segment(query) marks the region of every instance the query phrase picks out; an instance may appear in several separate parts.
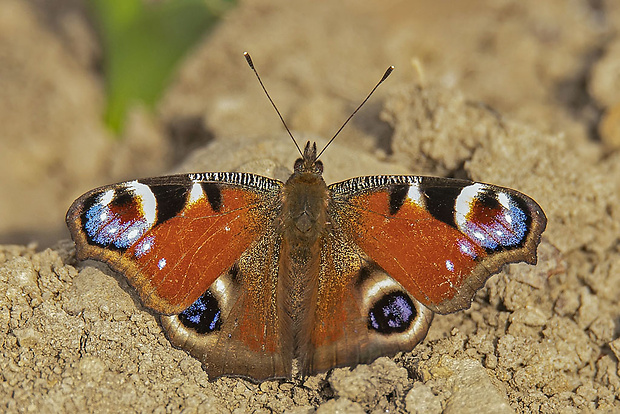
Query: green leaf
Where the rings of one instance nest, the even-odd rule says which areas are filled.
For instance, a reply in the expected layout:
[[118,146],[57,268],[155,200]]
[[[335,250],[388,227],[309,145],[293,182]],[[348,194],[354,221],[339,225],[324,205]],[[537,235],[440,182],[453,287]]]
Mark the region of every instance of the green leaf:
[[142,0],[89,0],[91,9],[98,24],[104,51],[104,68],[108,98],[105,119],[106,124],[114,131],[118,133],[122,131],[127,111],[132,104],[141,103],[150,108],[154,107],[168,83],[178,62],[193,45],[208,31],[213,28],[219,16],[228,8],[234,4],[234,0],[171,0],[146,3]]

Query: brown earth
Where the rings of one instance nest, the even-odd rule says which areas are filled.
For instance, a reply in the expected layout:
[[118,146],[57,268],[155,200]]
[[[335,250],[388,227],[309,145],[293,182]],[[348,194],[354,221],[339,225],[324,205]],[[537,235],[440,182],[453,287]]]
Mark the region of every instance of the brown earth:
[[[98,42],[79,0],[53,2],[5,0],[0,2],[0,170],[0,262],[0,407],[6,412],[293,412],[454,412],[463,413],[620,411],[620,97],[620,3],[613,0],[486,1],[304,2],[262,0],[242,2],[183,62],[154,115],[135,107],[122,140],[115,140],[100,122],[104,103]],[[410,353],[301,380],[254,383],[232,377],[210,381],[197,361],[168,344],[154,315],[145,309],[123,279],[96,262],[77,263],[64,226],[64,213],[73,199],[92,187],[124,179],[176,171],[247,170],[283,177],[297,155],[241,54],[249,49],[268,88],[298,139],[326,141],[391,63],[398,69],[344,131],[323,158],[328,183],[361,174],[406,173],[464,177],[515,188],[538,200],[550,221],[539,249],[538,266],[512,265],[488,281],[468,311],[436,318],[426,339]]]

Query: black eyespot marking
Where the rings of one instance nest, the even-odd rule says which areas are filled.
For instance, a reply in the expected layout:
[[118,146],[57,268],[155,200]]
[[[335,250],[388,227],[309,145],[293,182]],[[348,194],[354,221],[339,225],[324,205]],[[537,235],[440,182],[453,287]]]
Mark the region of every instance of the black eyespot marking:
[[390,187],[390,207],[389,209],[390,215],[395,215],[400,209],[404,203],[407,197],[409,189],[409,185],[405,184],[396,184]]
[[427,210],[437,219],[451,226],[456,228],[455,217],[454,218],[456,200],[461,192],[462,188],[456,187],[427,187],[429,188],[422,187],[421,190],[426,196]]
[[499,201],[497,200],[495,192],[486,191],[482,191],[476,196],[476,200],[482,205],[487,208],[493,210],[499,209],[500,207]]
[[114,198],[111,200],[110,205],[112,207],[116,207],[127,206],[135,202],[135,197],[125,188],[115,189]]
[[176,216],[182,211],[186,204],[188,191],[186,187],[177,185],[158,185],[149,187],[157,202],[157,218],[156,225]]
[[384,296],[375,303],[369,312],[368,319],[368,328],[386,335],[405,332],[411,325],[417,314],[416,308],[410,298],[402,292],[396,291]]
[[371,277],[373,273],[374,268],[372,270],[370,266],[362,266],[356,279],[355,280],[355,284],[356,286],[360,286]]
[[179,319],[184,326],[193,330],[199,334],[205,334],[220,329],[221,323],[221,310],[216,298],[208,291],[207,291],[189,307],[178,316]]
[[202,183],[201,185],[214,212],[219,212],[222,207],[222,200],[221,193],[220,189],[217,184],[209,183]]

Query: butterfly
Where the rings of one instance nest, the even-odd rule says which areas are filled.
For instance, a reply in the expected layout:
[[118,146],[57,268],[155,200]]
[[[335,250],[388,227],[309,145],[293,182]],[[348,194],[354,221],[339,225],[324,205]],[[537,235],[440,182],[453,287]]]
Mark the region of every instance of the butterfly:
[[136,180],[100,187],[80,196],[69,209],[65,219],[75,242],[78,259],[98,259],[125,276],[138,293],[143,304],[160,315],[161,324],[171,342],[200,360],[211,379],[224,375],[246,377],[257,380],[315,374],[340,366],[350,366],[411,349],[424,338],[435,312],[445,314],[468,308],[477,290],[507,263],[523,261],[536,264],[536,250],[546,225],[545,213],[533,199],[512,189],[465,180],[407,175],[362,176],[327,185],[322,176],[323,166],[315,143],[307,143],[286,182],[244,172],[209,172],[175,175]]

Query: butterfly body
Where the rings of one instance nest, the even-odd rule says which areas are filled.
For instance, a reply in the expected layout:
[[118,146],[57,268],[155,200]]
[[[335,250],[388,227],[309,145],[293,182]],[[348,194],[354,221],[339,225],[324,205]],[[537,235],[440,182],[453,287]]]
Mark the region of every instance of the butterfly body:
[[248,173],[201,173],[163,177],[122,183],[93,190],[76,200],[67,213],[67,222],[76,243],[78,259],[100,259],[128,278],[146,306],[161,314],[161,322],[171,342],[199,359],[211,377],[237,375],[258,379],[314,374],[334,367],[369,362],[380,356],[410,350],[425,336],[434,312],[448,313],[469,307],[476,291],[506,263],[521,261],[536,263],[536,248],[546,224],[545,215],[534,200],[513,190],[464,180],[411,176],[374,176],[354,178],[327,186],[322,177],[323,165],[317,158],[316,145],[309,142],[286,183]]

